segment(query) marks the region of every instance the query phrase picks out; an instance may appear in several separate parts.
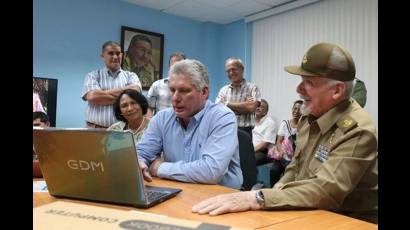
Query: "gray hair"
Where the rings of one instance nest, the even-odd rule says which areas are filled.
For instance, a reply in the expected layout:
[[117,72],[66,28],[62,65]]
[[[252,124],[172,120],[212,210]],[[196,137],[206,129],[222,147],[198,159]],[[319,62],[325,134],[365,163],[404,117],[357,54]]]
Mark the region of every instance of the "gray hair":
[[337,80],[326,78],[326,84],[329,86],[333,86],[337,84],[337,83],[341,83],[344,84],[346,89],[344,93],[344,98],[350,98],[352,96],[353,92],[353,80],[351,81],[345,81],[345,82]]
[[265,103],[266,105],[266,110],[269,111],[269,106],[268,102],[264,99],[261,99],[261,103]]
[[231,63],[231,61],[241,68],[243,70],[244,70],[244,66],[241,60],[242,59],[236,58],[230,57],[232,58],[228,58],[225,63],[225,66],[227,66],[230,61]]
[[177,57],[181,59],[181,60],[185,60],[186,59],[186,55],[184,53],[180,52],[176,52],[171,54],[170,53],[169,60],[169,65],[170,63],[170,62],[173,57]]
[[209,82],[207,69],[206,68],[202,63],[197,60],[191,59],[187,59],[176,62],[170,69],[169,72],[170,79],[173,75],[185,75],[190,77],[191,79],[192,84],[195,86],[198,91],[202,90],[204,87],[209,86]]
[[107,46],[114,46],[121,47],[117,42],[113,41],[109,41],[105,42],[102,46],[102,52],[104,52]]

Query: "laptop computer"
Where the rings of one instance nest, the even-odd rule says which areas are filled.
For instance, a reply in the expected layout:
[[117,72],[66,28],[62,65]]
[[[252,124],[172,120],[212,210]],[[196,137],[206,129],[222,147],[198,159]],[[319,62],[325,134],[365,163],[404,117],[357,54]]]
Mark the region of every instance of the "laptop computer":
[[141,208],[148,208],[177,195],[182,189],[145,186],[139,165],[133,136],[131,132],[111,131],[100,129],[90,129],[76,128],[72,129],[52,128],[44,129],[33,127],[33,141],[35,150],[38,155],[40,166],[50,194],[54,196],[129,205]]

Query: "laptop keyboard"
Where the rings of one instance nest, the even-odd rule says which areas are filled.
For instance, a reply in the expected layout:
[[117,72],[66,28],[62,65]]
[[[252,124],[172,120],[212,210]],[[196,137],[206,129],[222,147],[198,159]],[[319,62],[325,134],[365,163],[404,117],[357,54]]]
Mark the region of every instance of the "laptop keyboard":
[[151,190],[146,190],[146,194],[148,198],[148,200],[149,202],[157,200],[162,197],[168,195],[166,194],[170,194],[168,192],[164,192]]

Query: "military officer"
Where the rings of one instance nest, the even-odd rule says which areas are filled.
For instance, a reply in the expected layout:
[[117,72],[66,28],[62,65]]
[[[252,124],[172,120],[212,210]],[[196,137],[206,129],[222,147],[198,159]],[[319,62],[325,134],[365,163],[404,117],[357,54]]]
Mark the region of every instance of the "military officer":
[[141,82],[143,88],[148,88],[154,81],[158,79],[158,74],[152,60],[152,42],[149,37],[142,34],[136,34],[131,40],[128,49],[124,55],[123,65],[123,69],[133,72],[137,74]]
[[146,66],[137,67],[133,69],[133,72],[137,73],[137,74],[139,77],[143,88],[151,87],[149,86],[159,77],[156,77],[155,71],[154,67],[150,65],[146,65]]
[[295,209],[316,208],[334,211],[367,221],[377,223],[378,197],[378,163],[377,140],[375,127],[369,115],[351,96],[355,74],[355,66],[351,55],[344,49],[338,45],[327,43],[320,43],[311,47],[302,59],[301,66],[288,66],[284,69],[291,74],[300,75],[302,79],[301,83],[297,86],[297,91],[304,102],[302,109],[303,115],[298,125],[298,129],[295,154],[293,159],[286,169],[285,174],[272,189],[265,189],[221,195],[207,199],[193,206],[192,211],[201,214],[218,215],[224,213],[263,209],[277,210],[284,209]]

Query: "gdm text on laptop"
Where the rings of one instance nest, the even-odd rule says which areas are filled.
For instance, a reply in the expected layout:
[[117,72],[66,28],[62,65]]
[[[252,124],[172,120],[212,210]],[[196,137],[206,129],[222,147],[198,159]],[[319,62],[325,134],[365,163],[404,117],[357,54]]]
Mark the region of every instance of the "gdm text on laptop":
[[129,132],[110,131],[98,129],[69,129],[53,128],[41,129],[33,128],[33,135],[34,147],[38,155],[40,166],[50,194],[54,196],[65,197],[121,204],[130,205],[143,208],[150,207],[176,195],[181,189],[168,188],[149,186],[144,186],[144,180],[138,166],[138,160],[133,135]]

